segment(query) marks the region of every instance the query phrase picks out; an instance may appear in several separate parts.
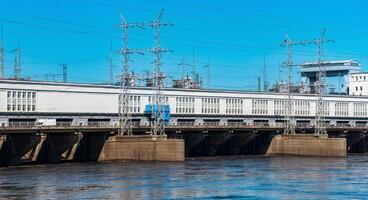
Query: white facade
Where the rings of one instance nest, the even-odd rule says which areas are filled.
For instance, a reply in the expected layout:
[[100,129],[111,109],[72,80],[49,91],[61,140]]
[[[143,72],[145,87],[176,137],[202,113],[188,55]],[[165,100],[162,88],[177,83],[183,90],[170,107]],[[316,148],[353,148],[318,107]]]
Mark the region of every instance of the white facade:
[[349,74],[348,80],[349,94],[350,95],[357,95],[364,96],[368,95],[368,73],[366,72],[364,73],[355,73]]
[[[77,116],[86,115],[94,117],[101,116],[108,116],[112,119],[117,117],[120,88],[115,86],[98,85],[74,84],[4,80],[0,80],[0,119],[9,118],[8,116],[26,116],[30,115],[35,116],[42,114],[46,116],[56,115],[61,116]],[[167,101],[170,106],[172,117],[176,120],[182,117],[193,118],[200,117],[203,119],[208,118],[217,118],[223,120],[231,119],[282,118],[285,112],[285,103],[286,95],[281,93],[264,93],[233,91],[215,90],[179,89],[167,88],[164,92],[167,97]],[[368,98],[357,96],[331,96],[324,97],[326,104],[326,117],[339,119],[344,118],[356,118],[368,120],[367,111]],[[294,115],[300,119],[313,119],[315,115],[316,103],[316,96],[309,94],[295,94],[294,99]],[[137,115],[142,116],[152,94],[152,90],[148,88],[135,88],[131,90],[132,99],[131,112]],[[22,96],[23,92],[30,92],[35,95],[34,104],[36,110],[23,109],[22,105],[18,111],[18,103],[27,102],[27,98],[23,100]],[[16,109],[12,110],[13,100],[6,95],[10,92],[10,94],[21,92],[20,100],[15,101]]]

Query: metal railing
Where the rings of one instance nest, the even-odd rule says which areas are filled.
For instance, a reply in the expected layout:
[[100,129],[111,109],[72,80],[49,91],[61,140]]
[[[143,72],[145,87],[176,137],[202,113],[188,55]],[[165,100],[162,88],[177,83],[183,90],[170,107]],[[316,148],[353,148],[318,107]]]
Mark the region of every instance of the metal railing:
[[35,127],[35,122],[9,122],[9,127],[24,128],[30,128]]
[[[217,122],[206,123],[200,124],[196,124],[193,122],[190,121],[186,122],[179,122],[175,125],[166,125],[167,128],[189,128],[187,127],[194,128],[264,128],[268,129],[277,128],[279,129],[285,126],[281,123],[275,123],[271,124],[267,123],[259,123],[249,124],[241,122],[230,122],[227,124],[221,125]],[[35,122],[9,122],[7,126],[1,126],[0,128],[38,128],[42,127],[53,128],[75,128],[79,127],[88,128],[118,128],[120,124],[116,123],[108,122],[91,122],[78,124],[74,124],[70,122],[57,122],[56,125],[36,125]],[[358,124],[329,124],[324,127],[329,128],[339,128],[343,129],[360,128],[366,127],[366,125]],[[310,124],[296,124],[295,128],[302,129],[312,129],[315,127]],[[134,128],[146,128],[150,126],[141,125],[137,122],[132,124]]]

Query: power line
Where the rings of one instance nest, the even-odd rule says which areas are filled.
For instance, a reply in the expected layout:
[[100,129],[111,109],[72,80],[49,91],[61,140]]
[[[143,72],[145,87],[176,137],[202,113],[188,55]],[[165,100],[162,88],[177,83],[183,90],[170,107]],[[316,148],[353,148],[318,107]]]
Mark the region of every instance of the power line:
[[[240,44],[235,44],[219,42],[210,41],[202,40],[195,40],[183,38],[173,37],[165,37],[165,38],[178,41],[183,41],[199,43],[212,45],[221,46],[225,46],[241,48],[258,49],[264,51],[264,50],[276,52],[281,54],[281,52],[276,48],[265,47]],[[35,28],[39,28],[53,30],[70,33],[82,35],[98,36],[103,37],[108,37],[105,35],[101,35],[96,33],[83,31],[77,31],[73,30],[63,29],[52,27],[42,25],[38,25],[11,20],[4,19],[3,21],[4,21],[8,23],[14,23],[14,24],[30,26]],[[343,54],[337,54],[334,56],[329,56],[332,57],[347,57],[343,55],[354,56],[359,56],[362,58],[368,58],[368,56],[362,55],[363,54],[349,53],[345,53]],[[211,49],[215,49],[216,48],[202,47],[201,48]],[[148,36],[148,35],[136,33],[139,35],[143,35]],[[238,51],[241,52],[250,52],[248,51]],[[304,52],[308,53],[308,51],[302,51],[300,52]],[[216,49],[219,50],[223,50],[221,49]]]
[[[231,23],[241,25],[249,25],[258,27],[261,26],[271,27],[278,28],[296,29],[305,30],[311,30],[315,31],[319,28],[310,28],[305,26],[297,27],[281,25],[262,24],[252,23],[241,21],[229,20],[209,18],[200,17],[185,15],[174,13],[166,13],[171,16],[181,17],[189,19],[205,21],[213,23],[220,23],[218,22],[227,23]],[[156,11],[153,10],[143,9],[139,8],[124,6],[122,6],[118,4],[114,4],[102,2],[87,0],[88,1],[76,0],[85,3],[93,4],[106,7],[117,8],[125,9],[129,11],[132,10],[140,12],[152,13]],[[332,22],[312,20],[304,19],[297,19],[289,18],[288,19],[292,19],[296,21],[312,21],[325,24],[326,23],[345,25],[344,26],[350,25],[354,27],[368,27],[368,25],[350,24],[343,23],[337,22]],[[346,30],[345,26],[344,29],[336,30],[339,32],[347,32],[354,33],[365,34],[368,32],[360,32],[358,31],[354,32],[350,31],[346,31]],[[283,17],[273,16],[267,16],[267,18],[278,19],[287,19],[287,18]],[[225,11],[220,9],[214,9],[211,11],[217,12],[226,13],[226,9]],[[265,15],[261,15],[253,14],[248,13],[247,15],[252,16],[265,17]]]
[[317,23],[321,23],[326,24],[326,23],[346,26],[350,26],[357,27],[357,26],[368,27],[368,25],[366,24],[355,24],[339,22],[321,20],[309,19],[297,18],[293,18],[282,16],[269,15],[250,13],[237,11],[225,10],[227,9],[212,8],[200,6],[194,6],[192,5],[175,2],[163,0],[155,0],[161,2],[168,4],[186,7],[189,7],[197,9],[210,11],[214,12],[218,12],[231,14],[247,16],[258,17],[270,19],[288,20],[293,21],[300,21]]
[[28,18],[40,20],[50,22],[61,24],[76,26],[80,27],[93,29],[106,31],[115,32],[116,32],[116,30],[111,28],[101,27],[98,26],[85,24],[77,23],[69,21],[62,20],[49,18],[26,14],[17,12],[4,10],[0,9],[0,12],[18,16],[26,17]]

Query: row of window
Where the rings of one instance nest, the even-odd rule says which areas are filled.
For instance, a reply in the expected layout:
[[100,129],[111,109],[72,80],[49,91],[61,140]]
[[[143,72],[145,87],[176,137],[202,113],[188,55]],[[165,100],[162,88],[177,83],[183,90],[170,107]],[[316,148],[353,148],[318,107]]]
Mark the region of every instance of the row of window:
[[360,81],[358,80],[362,81],[366,81],[366,77],[364,74],[363,76],[359,75],[354,75],[356,76],[352,75],[351,78],[354,79],[355,77],[355,81]]
[[237,98],[228,98],[224,101],[226,101],[226,114],[243,114],[243,99]]
[[219,98],[202,98],[202,113],[205,114],[219,114],[220,112],[220,107]]
[[[18,112],[35,112],[37,108],[37,93],[34,91],[10,90],[12,91],[7,91],[7,111]],[[180,96],[175,98],[176,102],[176,113],[183,114],[195,114],[195,97]],[[220,114],[220,98],[212,97],[201,98],[201,114]],[[244,114],[244,99],[238,98],[225,98],[225,114]],[[310,102],[305,100],[294,100],[291,106],[292,113],[298,116],[307,116],[311,114]],[[252,114],[257,115],[265,115],[269,114],[269,100],[265,99],[252,99]],[[354,102],[352,105],[352,115],[358,117],[364,117],[368,116],[368,103],[364,102]],[[141,113],[141,96],[133,95],[129,97],[129,111],[133,113]],[[349,116],[349,102],[335,102],[335,116]],[[286,100],[274,100],[274,115],[286,115],[287,102]],[[320,105],[316,101],[316,107],[321,105],[322,115],[330,115],[330,103],[325,101]],[[168,97],[165,97],[163,102],[168,103]],[[152,103],[152,97],[149,95],[149,103]]]
[[129,112],[134,113],[140,113],[141,111],[141,97],[139,96],[129,96]]
[[259,115],[264,115],[268,114],[268,100],[256,99],[258,100],[252,100],[252,114]]
[[194,114],[195,110],[195,98],[193,97],[176,97],[176,113],[183,114]]
[[[295,115],[302,116],[310,115],[310,102],[301,100],[295,100],[291,106],[291,113],[294,113]],[[285,100],[275,100],[274,103],[274,114],[277,115],[286,115],[288,106],[288,102]]]
[[7,91],[7,111],[18,112],[32,112],[36,111],[36,92],[32,91],[31,91],[11,90],[13,91]]
[[[195,97],[176,97],[176,113],[185,114],[195,114]],[[206,114],[220,114],[220,104],[219,98],[202,98],[202,106],[201,113]],[[239,98],[225,98],[226,106],[226,114],[243,114],[244,104],[244,100]],[[306,116],[310,115],[310,102],[303,100],[294,100],[293,104],[291,109],[294,114],[298,116]],[[253,99],[252,102],[252,114],[259,115],[265,115],[269,114],[268,103],[270,101],[263,99]],[[335,102],[335,116],[349,116],[349,102]],[[352,105],[354,106],[353,111],[354,116],[362,117],[367,116],[367,103],[363,102],[357,102]],[[274,115],[286,115],[287,105],[287,100],[274,100]],[[320,104],[316,103],[316,107],[321,105],[321,114],[326,116],[330,114],[330,103],[325,101]],[[137,106],[141,103],[136,101],[134,111],[140,112],[139,106]],[[135,97],[138,98],[140,102],[140,98],[141,97]]]

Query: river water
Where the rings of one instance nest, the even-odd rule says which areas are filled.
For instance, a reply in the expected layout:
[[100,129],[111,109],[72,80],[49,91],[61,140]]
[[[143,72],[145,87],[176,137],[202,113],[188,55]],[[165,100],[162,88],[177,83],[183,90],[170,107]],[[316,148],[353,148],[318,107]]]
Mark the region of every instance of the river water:
[[368,155],[350,155],[346,158],[284,157],[249,156],[241,157],[226,157],[190,159],[182,163],[155,163],[149,162],[141,163],[125,162],[103,163],[81,163],[4,168],[0,168],[0,199],[135,199],[282,199],[368,199]]

